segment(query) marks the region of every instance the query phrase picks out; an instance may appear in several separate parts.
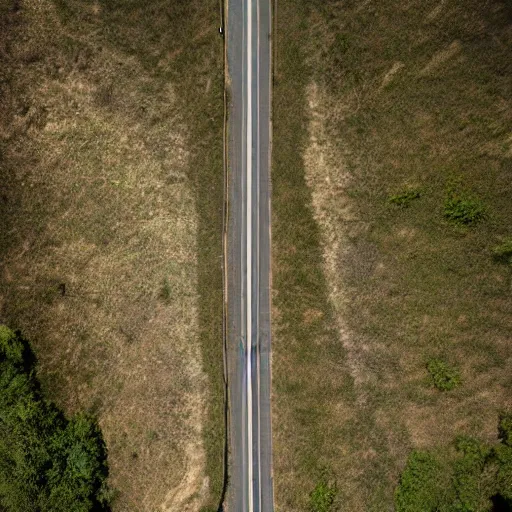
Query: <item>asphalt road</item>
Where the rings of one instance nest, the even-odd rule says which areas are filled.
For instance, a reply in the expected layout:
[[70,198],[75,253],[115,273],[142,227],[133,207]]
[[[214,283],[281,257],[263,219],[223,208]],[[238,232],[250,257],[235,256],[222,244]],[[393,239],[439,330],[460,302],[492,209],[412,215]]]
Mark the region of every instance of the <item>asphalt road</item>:
[[227,23],[226,27],[229,99],[228,108],[228,241],[227,246],[228,266],[228,340],[227,359],[230,412],[230,461],[228,505],[230,512],[273,512],[272,451],[270,397],[271,382],[270,361],[271,330],[270,325],[270,99],[271,57],[270,44],[271,10],[270,0],[227,0]]

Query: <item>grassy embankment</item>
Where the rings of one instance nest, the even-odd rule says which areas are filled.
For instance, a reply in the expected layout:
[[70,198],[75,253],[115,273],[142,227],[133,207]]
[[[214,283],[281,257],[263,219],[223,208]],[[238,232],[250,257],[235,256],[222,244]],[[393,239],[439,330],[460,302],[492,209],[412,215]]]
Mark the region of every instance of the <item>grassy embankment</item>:
[[[314,485],[323,478],[337,480],[334,508],[353,511],[383,510],[393,507],[393,492],[408,454],[415,448],[453,453],[453,438],[458,434],[474,435],[486,442],[495,442],[499,411],[511,405],[511,268],[493,257],[492,249],[512,235],[511,63],[508,50],[511,42],[510,9],[505,2],[292,2],[278,1],[274,112],[273,233],[275,343],[273,363],[276,500],[280,510],[307,510]],[[449,392],[436,389],[427,369],[446,367],[455,368],[456,384]],[[468,225],[449,219],[461,209],[476,219]],[[448,204],[453,186],[466,203]]]
[[2,1],[1,6],[1,219],[1,320],[23,330],[32,342],[40,362],[40,376],[47,393],[70,414],[83,409],[97,412],[107,443],[112,486],[119,490],[115,511],[190,510],[217,504],[222,484],[223,415],[221,314],[222,112],[222,46],[217,34],[218,2],[146,2]]

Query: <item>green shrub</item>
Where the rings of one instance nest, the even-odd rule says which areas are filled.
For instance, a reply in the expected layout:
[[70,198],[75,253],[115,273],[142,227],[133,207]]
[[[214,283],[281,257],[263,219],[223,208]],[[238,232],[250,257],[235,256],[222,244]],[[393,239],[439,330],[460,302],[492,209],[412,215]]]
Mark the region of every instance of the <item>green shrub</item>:
[[413,451],[409,457],[395,493],[395,507],[397,512],[483,512],[512,510],[512,447],[505,443],[511,429],[511,416],[502,416],[500,423],[500,436],[503,442],[493,446],[489,446],[473,438],[461,436],[456,439],[456,456],[448,449],[438,456],[443,457],[442,461],[430,453]]
[[456,449],[463,455],[454,462],[454,473],[452,482],[454,494],[452,503],[454,510],[462,512],[477,512],[489,510],[493,507],[490,499],[493,494],[493,478],[488,481],[484,478],[484,472],[491,450],[476,439],[464,436],[459,436],[456,441]]
[[492,250],[493,256],[496,261],[507,264],[512,265],[512,238],[507,238],[501,245],[495,246]]
[[480,200],[465,193],[457,191],[455,188],[450,188],[447,193],[444,206],[444,216],[449,220],[456,224],[466,226],[474,225],[483,220],[486,216],[486,210],[483,204]]
[[512,413],[505,413],[501,415],[498,430],[500,440],[505,444],[512,447]]
[[441,478],[443,477],[441,466],[434,456],[427,452],[413,451],[410,455],[407,462],[406,467],[402,473],[399,485],[395,493],[395,500],[396,512],[434,512],[438,510],[438,506],[440,502],[442,494]]
[[407,190],[391,196],[388,199],[389,202],[401,208],[405,208],[409,207],[411,202],[416,199],[420,198],[421,195],[419,190],[415,189]]
[[430,359],[427,364],[427,369],[432,379],[434,386],[441,391],[447,391],[451,390],[460,384],[461,382],[460,374],[457,368],[449,365],[445,362],[439,359]]
[[332,510],[333,505],[336,494],[336,487],[335,483],[330,483],[325,475],[312,492],[310,496],[310,507],[312,512],[328,512]]
[[110,492],[106,485],[108,470],[106,464],[106,448],[98,425],[92,417],[79,414],[68,421],[57,408],[43,397],[33,366],[34,359],[28,344],[22,337],[4,326],[0,326],[0,509],[9,512],[83,512],[108,510],[108,498]]
[[14,364],[22,364],[24,360],[25,346],[21,339],[19,339],[15,332],[3,325],[0,325],[0,356],[2,359],[6,359],[10,361]]
[[497,467],[495,492],[500,495],[510,508],[512,511],[512,446],[501,444],[493,448],[493,457],[496,461]]
[[474,438],[462,435],[456,438],[455,443],[457,451],[463,454],[465,458],[466,458],[477,463],[482,463],[488,456],[490,452],[490,449],[482,444],[480,441]]

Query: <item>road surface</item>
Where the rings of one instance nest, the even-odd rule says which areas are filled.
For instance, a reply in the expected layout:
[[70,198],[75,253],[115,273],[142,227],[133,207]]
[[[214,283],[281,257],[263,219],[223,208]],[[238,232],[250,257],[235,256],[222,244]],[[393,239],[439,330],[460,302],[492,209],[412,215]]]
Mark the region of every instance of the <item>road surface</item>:
[[270,348],[271,340],[270,317],[270,104],[271,54],[270,50],[271,0],[227,0],[227,23],[226,30],[228,75],[228,238],[227,242],[228,302],[228,329],[227,360],[230,410],[230,462],[228,504],[229,512],[273,512],[273,505],[271,421],[270,398]]

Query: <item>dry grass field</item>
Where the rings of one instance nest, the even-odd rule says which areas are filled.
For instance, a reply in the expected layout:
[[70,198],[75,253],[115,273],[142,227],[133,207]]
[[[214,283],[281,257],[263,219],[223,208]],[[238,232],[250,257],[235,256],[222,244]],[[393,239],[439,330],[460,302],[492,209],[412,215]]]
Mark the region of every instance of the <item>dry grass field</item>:
[[[274,344],[274,463],[277,509],[281,512],[310,510],[310,494],[321,479],[337,483],[332,511],[393,511],[393,492],[411,449],[450,450],[456,434],[469,434],[486,441],[495,440],[499,411],[512,407],[512,267],[493,258],[493,248],[512,236],[512,89],[512,12],[507,1],[414,0],[406,1],[277,1],[277,35],[274,113],[273,222]],[[461,385],[444,393],[434,388],[426,364],[436,358],[459,370]],[[484,210],[483,218],[468,224],[453,222],[445,215],[447,200],[455,187],[457,197]]]
[[214,1],[171,2],[51,0],[0,0],[0,261],[0,321],[21,330],[32,342],[39,361],[39,374],[50,397],[69,413],[87,409],[97,414],[108,446],[111,484],[118,491],[114,512],[195,511],[218,504],[222,483],[223,424],[221,308],[222,120],[222,45],[217,33],[218,2]]

